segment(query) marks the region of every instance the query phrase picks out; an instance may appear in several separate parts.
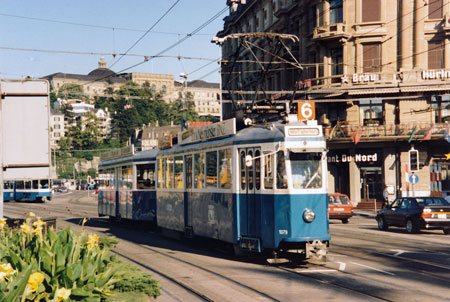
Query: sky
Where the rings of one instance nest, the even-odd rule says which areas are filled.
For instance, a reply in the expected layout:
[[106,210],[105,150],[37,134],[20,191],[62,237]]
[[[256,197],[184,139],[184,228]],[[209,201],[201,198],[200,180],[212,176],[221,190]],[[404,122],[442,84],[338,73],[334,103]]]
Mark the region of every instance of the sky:
[[[98,67],[98,62],[103,56],[107,63],[107,67],[117,73],[124,72],[142,72],[174,75],[176,81],[181,73],[188,74],[188,81],[199,79],[210,82],[219,82],[219,64],[211,60],[218,60],[220,56],[220,47],[210,41],[223,27],[223,18],[227,15],[226,0],[133,0],[129,1],[109,0],[39,0],[0,0],[0,78],[9,79],[19,79],[28,76],[37,78],[59,72],[75,74],[86,74]],[[144,56],[151,56],[159,54],[178,42],[182,42],[161,55],[174,56],[167,58],[153,58],[144,63]],[[125,57],[118,54],[129,53]],[[193,36],[187,35],[196,32]],[[180,59],[176,57],[188,57]]]

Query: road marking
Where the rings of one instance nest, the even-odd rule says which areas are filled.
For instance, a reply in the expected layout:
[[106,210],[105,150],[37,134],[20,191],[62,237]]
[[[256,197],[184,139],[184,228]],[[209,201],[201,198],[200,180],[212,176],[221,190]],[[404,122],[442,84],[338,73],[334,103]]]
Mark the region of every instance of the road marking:
[[316,273],[333,272],[337,272],[337,270],[333,269],[321,269],[313,270],[309,270],[305,269],[307,270],[296,270],[296,272],[301,273]]
[[346,263],[342,262],[337,262],[339,265],[339,269],[337,270],[344,271],[345,271],[346,265]]
[[401,250],[390,250],[398,253],[394,254],[395,257],[397,257],[404,253],[407,253],[407,251]]
[[389,272],[378,269],[368,266],[354,262],[351,262],[351,263],[356,265],[359,266],[367,268],[383,273],[388,274],[393,276],[396,274]]

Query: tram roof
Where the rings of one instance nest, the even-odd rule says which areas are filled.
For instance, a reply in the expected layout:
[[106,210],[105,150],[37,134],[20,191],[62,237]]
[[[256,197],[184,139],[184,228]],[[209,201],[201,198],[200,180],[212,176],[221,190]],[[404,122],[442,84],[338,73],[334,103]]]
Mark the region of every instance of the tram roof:
[[100,162],[101,167],[118,165],[118,164],[134,162],[153,160],[156,159],[156,154],[157,154],[159,150],[157,149],[149,149],[151,150],[146,150],[138,152],[136,154],[118,158],[104,161]]
[[188,149],[204,149],[207,147],[219,147],[223,145],[231,145],[250,144],[254,143],[256,144],[268,142],[275,142],[284,140],[283,124],[279,123],[269,124],[267,127],[259,125],[254,126],[242,129],[238,131],[235,135],[220,139],[211,140],[203,142],[196,143],[184,145],[176,145],[169,149],[160,150],[158,153],[176,153]]

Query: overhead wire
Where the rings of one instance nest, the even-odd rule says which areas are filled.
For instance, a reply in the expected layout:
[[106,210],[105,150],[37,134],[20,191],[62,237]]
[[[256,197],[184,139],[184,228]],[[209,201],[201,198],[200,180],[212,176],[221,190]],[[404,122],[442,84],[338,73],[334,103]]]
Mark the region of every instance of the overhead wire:
[[126,54],[138,44],[154,27],[161,22],[164,17],[168,15],[171,10],[180,2],[180,0],[176,0],[169,8],[146,32],[125,52],[125,54],[120,56],[117,60],[112,63],[111,67],[112,67],[121,60],[124,56]]
[[[113,27],[98,25],[82,23],[57,20],[45,19],[43,18],[29,17],[17,15],[2,13],[0,13],[0,16],[16,18],[32,20],[46,22],[61,24],[71,25],[78,26],[103,29],[112,30],[130,31],[135,32],[146,32],[146,30],[142,29],[137,29],[121,27]],[[186,33],[167,32],[159,31],[149,31],[154,34],[177,35],[185,35]],[[198,34],[201,35],[212,35],[207,33],[206,33],[204,34]]]

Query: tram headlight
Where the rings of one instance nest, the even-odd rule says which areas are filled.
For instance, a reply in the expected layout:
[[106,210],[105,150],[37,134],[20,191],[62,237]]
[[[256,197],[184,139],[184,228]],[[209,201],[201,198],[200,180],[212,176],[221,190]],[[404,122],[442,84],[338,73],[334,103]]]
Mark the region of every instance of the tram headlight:
[[314,221],[316,215],[314,211],[309,209],[305,209],[304,213],[303,214],[303,218],[306,222],[310,223],[310,222]]

